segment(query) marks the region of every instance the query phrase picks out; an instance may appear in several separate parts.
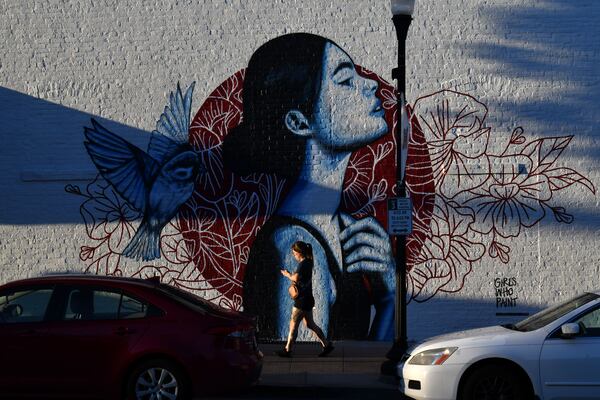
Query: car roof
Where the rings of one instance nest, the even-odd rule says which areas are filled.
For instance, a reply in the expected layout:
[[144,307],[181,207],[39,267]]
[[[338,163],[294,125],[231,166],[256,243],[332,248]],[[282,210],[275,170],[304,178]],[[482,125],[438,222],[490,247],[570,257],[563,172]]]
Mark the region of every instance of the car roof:
[[111,276],[79,273],[49,273],[44,275],[8,282],[1,286],[9,286],[27,284],[70,282],[92,282],[90,283],[113,282],[140,285],[148,287],[156,287],[160,282],[159,277],[151,277],[146,279],[140,278]]

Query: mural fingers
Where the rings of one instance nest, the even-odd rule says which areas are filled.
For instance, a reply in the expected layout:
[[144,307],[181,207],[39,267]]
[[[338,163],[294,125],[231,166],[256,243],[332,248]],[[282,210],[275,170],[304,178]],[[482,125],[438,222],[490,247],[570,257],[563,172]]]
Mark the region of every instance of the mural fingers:
[[358,232],[347,240],[342,242],[342,248],[344,252],[348,253],[354,250],[358,247],[367,246],[374,248],[380,248],[379,243],[381,239],[371,233],[367,232]]
[[342,231],[340,235],[340,239],[342,243],[344,242],[357,233],[362,232],[369,232],[381,238],[388,237],[387,233],[376,220],[376,219],[372,217],[369,217],[354,221],[351,225],[346,226]]
[[363,246],[348,254],[344,259],[347,265],[352,264],[358,261],[371,261],[378,262],[384,264],[388,263],[388,258],[386,254],[379,249],[368,246]]
[[388,270],[388,266],[381,262],[361,260],[347,266],[347,272],[351,273],[360,272],[385,272]]

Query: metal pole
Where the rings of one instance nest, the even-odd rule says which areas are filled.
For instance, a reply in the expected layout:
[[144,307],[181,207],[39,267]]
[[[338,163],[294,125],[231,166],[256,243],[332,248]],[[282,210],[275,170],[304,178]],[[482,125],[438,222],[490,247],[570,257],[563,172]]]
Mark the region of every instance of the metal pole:
[[[406,236],[400,234],[396,239],[395,253],[396,269],[395,329],[395,339],[392,347],[387,354],[388,361],[384,362],[381,367],[382,373],[389,375],[396,375],[395,366],[407,349],[406,302],[407,289],[406,272]],[[401,131],[402,123],[402,103],[401,99],[406,89],[405,45],[408,31],[412,19],[411,15],[394,15],[392,19],[396,29],[398,45],[398,67],[392,71],[392,76],[397,82],[397,113],[398,119],[394,133],[396,137],[397,149],[396,169],[398,197],[406,197],[406,189],[405,180],[402,171],[401,149],[403,144]]]

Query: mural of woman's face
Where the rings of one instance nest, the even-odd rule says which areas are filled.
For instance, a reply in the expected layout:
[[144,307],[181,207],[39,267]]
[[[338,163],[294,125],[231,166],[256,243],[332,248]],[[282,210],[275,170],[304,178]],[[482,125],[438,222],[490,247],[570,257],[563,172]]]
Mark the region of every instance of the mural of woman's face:
[[370,143],[379,138],[388,131],[381,102],[375,95],[377,87],[376,81],[362,77],[357,72],[353,62],[346,52],[333,43],[327,43],[324,53],[324,61],[321,84],[321,90],[315,108],[311,125],[313,136],[317,141],[330,148],[344,150],[353,150]]

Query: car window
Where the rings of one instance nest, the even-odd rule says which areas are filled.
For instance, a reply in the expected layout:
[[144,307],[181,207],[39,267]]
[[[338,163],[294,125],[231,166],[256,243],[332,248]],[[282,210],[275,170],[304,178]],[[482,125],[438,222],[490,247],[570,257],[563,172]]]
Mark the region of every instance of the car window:
[[106,290],[87,288],[74,288],[69,291],[67,303],[62,319],[65,320],[107,320],[126,319],[143,318],[147,316],[149,308],[148,304],[117,291]]
[[140,301],[130,297],[126,295],[123,295],[121,304],[119,312],[119,317],[122,319],[127,319],[142,318],[146,316],[148,311],[148,305]]
[[166,284],[160,284],[159,290],[170,298],[191,309],[206,313],[212,311],[222,311],[222,308],[202,298],[182,289]]
[[596,308],[575,320],[574,322],[580,324],[583,328],[583,336],[594,337],[600,337],[600,308]]
[[0,296],[0,323],[14,323],[37,322],[43,321],[53,292],[53,288],[41,288],[37,289],[17,290],[4,293]]
[[68,296],[67,306],[64,314],[63,319],[68,320],[94,320],[117,319],[121,294],[106,291],[94,290],[87,288],[77,288],[71,290]]
[[599,298],[600,296],[592,293],[586,293],[576,297],[567,301],[541,311],[529,317],[522,321],[517,323],[513,326],[515,330],[526,332],[539,329],[560,318],[580,307]]

